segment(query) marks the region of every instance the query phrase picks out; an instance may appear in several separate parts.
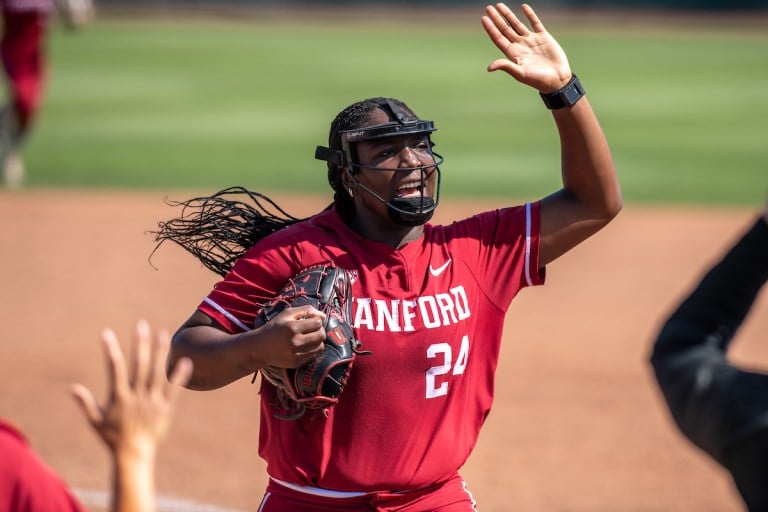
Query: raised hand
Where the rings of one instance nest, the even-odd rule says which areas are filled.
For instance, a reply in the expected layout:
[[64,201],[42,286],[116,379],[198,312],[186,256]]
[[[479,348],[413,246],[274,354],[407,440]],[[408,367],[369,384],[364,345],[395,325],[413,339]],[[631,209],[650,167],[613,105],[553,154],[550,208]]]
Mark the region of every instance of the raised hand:
[[481,18],[482,25],[492,41],[506,57],[495,60],[487,67],[488,71],[504,70],[519,81],[544,93],[552,92],[561,88],[570,80],[572,73],[565,53],[558,43],[547,31],[531,7],[525,3],[520,7],[531,25],[530,29],[502,2],[486,8],[486,15]]
[[100,335],[106,354],[108,374],[107,401],[103,406],[99,406],[91,391],[81,384],[72,385],[71,391],[91,426],[114,455],[143,456],[154,457],[158,444],[166,434],[171,420],[173,405],[179,390],[189,379],[192,369],[191,362],[187,359],[179,360],[170,378],[166,380],[165,361],[169,344],[168,332],[160,331],[151,339],[149,325],[144,321],[138,321],[135,332],[134,355],[130,373],[115,333],[110,329],[105,329]]

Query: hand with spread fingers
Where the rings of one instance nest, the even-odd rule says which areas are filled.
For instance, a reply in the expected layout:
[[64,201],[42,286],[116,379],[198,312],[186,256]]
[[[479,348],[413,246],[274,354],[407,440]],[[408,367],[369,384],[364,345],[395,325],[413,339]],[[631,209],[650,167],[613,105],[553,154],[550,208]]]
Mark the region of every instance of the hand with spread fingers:
[[486,8],[486,15],[481,18],[482,24],[493,43],[503,52],[506,58],[494,60],[488,67],[488,71],[504,70],[519,81],[545,93],[557,90],[563,86],[570,80],[572,73],[565,53],[558,43],[546,29],[532,8],[524,3],[521,8],[530,24],[530,29],[502,2]]
[[106,352],[108,375],[107,401],[103,406],[99,405],[91,391],[81,384],[73,384],[71,391],[91,426],[107,446],[113,459],[114,482],[113,511],[122,512],[155,510],[154,470],[158,445],[168,432],[175,402],[179,391],[188,381],[192,371],[192,365],[189,359],[180,359],[168,379],[165,373],[165,361],[169,346],[169,334],[165,331],[158,331],[153,339],[150,334],[150,328],[146,321],[139,321],[136,327],[133,363],[129,369],[115,333],[110,329],[105,329],[100,336]]

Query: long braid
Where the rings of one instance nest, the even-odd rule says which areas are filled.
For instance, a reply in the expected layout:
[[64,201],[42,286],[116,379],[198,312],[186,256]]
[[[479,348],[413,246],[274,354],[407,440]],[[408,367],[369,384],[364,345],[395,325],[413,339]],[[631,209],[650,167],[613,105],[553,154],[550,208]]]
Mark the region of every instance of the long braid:
[[[182,201],[166,201],[170,206],[181,207],[181,215],[177,218],[158,223],[158,231],[150,231],[157,243],[149,259],[165,241],[171,241],[193,255],[208,269],[223,277],[230,271],[236,261],[254,244],[268,235],[305,219],[294,217],[288,214],[268,197],[241,187],[229,187],[210,196],[198,197]],[[376,109],[389,110],[388,101],[396,104],[407,111],[413,113],[404,103],[398,100],[380,97],[363,100],[353,104],[341,111],[332,122],[329,135],[329,148],[342,150],[341,131],[367,127]],[[345,190],[342,180],[342,168],[328,162],[328,181],[334,192],[334,203],[341,218],[350,219],[354,213],[354,203]],[[244,200],[231,199],[240,195]]]
[[[232,187],[220,191],[210,196],[193,198],[182,201],[166,201],[170,206],[181,207],[181,214],[178,218],[158,223],[158,230],[149,232],[155,236],[156,245],[150,256],[166,241],[174,242],[193,255],[207,268],[223,277],[227,274],[239,257],[249,248],[266,236],[288,226],[305,219],[297,218],[288,214],[268,197],[241,187]],[[240,195],[244,200],[231,199]]]

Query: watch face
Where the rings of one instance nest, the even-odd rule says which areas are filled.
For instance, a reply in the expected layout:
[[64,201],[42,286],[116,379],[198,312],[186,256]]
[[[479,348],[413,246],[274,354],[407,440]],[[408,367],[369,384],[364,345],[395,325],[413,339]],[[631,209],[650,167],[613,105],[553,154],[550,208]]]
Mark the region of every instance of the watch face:
[[573,80],[561,90],[548,94],[540,93],[541,96],[546,106],[550,109],[559,109],[565,107],[569,107],[575,104],[585,93],[585,92],[578,79],[574,76]]
[[583,94],[576,85],[575,83],[564,90],[563,93],[563,97],[567,105],[573,105]]

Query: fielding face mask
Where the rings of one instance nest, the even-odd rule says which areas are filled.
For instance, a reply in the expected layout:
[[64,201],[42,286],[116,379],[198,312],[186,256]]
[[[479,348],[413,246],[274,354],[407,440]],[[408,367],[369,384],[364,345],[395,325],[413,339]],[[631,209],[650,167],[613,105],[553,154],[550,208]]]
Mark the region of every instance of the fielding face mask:
[[[336,150],[321,146],[316,147],[315,158],[336,165],[341,169],[347,167],[352,177],[361,189],[387,205],[389,217],[398,224],[405,226],[414,226],[423,224],[431,219],[439,202],[440,182],[440,173],[439,166],[445,160],[439,155],[431,151],[432,143],[429,135],[436,130],[432,121],[421,120],[393,102],[387,99],[379,103],[379,108],[388,114],[391,120],[387,123],[340,132],[342,150]],[[432,163],[415,167],[398,167],[392,168],[358,164],[353,145],[361,141],[367,141],[409,135],[424,135],[428,143],[428,150]],[[420,197],[400,197],[387,201],[359,182],[355,176],[362,168],[385,171],[408,172],[419,170],[421,176]],[[434,197],[424,197],[425,183],[431,171],[437,173],[436,187]]]

